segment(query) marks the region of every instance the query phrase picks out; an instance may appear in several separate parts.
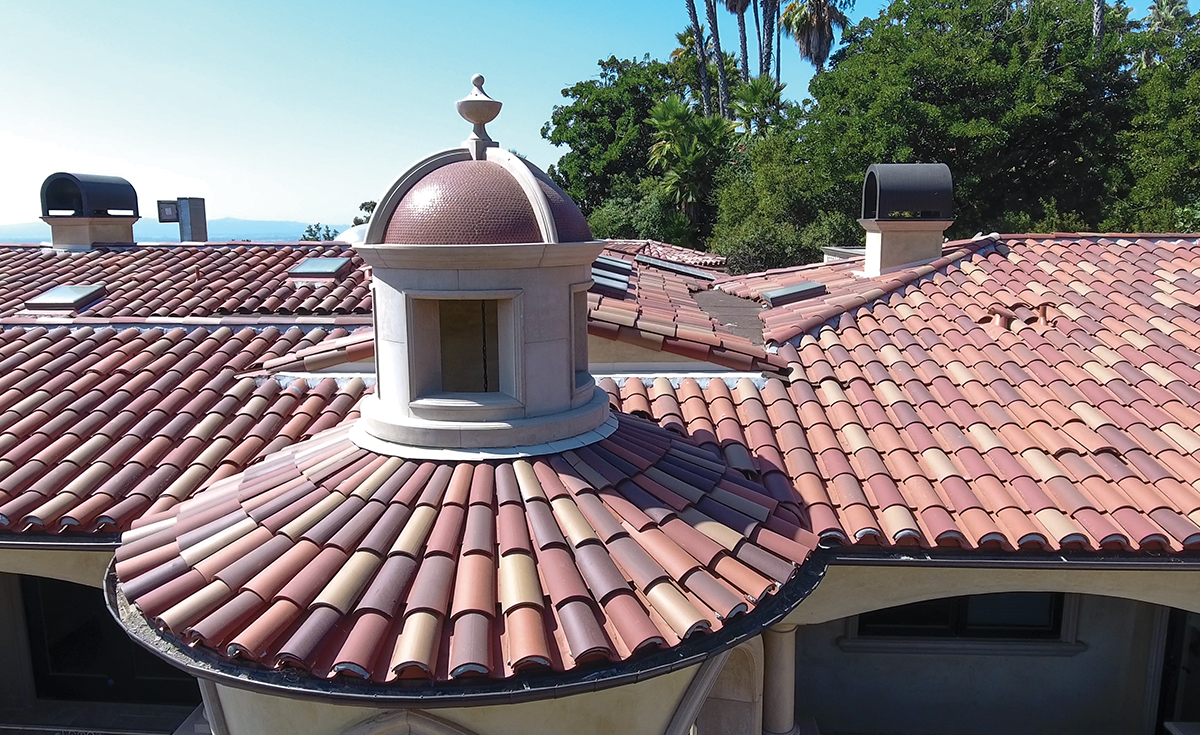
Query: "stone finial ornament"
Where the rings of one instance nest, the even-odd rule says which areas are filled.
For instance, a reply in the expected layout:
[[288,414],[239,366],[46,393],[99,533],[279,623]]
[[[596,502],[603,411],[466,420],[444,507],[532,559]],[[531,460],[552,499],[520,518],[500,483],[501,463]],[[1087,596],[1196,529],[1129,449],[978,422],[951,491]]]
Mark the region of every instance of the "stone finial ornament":
[[473,89],[468,96],[456,102],[456,108],[462,118],[473,125],[472,133],[463,146],[470,150],[475,160],[484,160],[487,147],[498,147],[498,143],[490,138],[485,128],[486,124],[494,120],[501,110],[502,103],[489,97],[483,90],[484,76],[476,73],[472,78]]

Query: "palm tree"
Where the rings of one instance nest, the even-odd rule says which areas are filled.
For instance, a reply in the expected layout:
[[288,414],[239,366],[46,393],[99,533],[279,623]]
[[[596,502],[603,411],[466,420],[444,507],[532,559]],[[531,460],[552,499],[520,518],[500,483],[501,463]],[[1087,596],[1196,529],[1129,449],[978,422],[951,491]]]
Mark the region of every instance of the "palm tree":
[[760,75],[770,75],[772,71],[772,56],[776,31],[775,21],[780,0],[762,0],[762,31],[761,35],[762,51],[760,57]]
[[745,13],[751,4],[751,0],[724,0],[726,9],[737,16],[738,21],[741,57],[740,55],[741,76],[744,83],[749,81],[748,51]]
[[1093,34],[1096,50],[1100,48],[1105,30],[1104,22],[1105,8],[1104,0],[1093,0],[1092,6],[1093,14]]
[[699,116],[676,96],[671,96],[651,109],[648,121],[655,131],[655,142],[650,148],[649,165],[664,172],[660,181],[661,189],[694,224],[699,207],[707,200],[716,170],[727,156],[729,135],[731,124],[720,116]]
[[693,33],[693,41],[699,65],[699,76],[701,88],[701,106],[705,115],[711,114],[710,101],[711,86],[708,78],[707,69],[708,64],[706,51],[701,28],[698,18],[694,0],[685,0]]
[[1188,14],[1188,8],[1186,0],[1155,0],[1149,9],[1149,12],[1145,20],[1150,33],[1173,32],[1177,29],[1179,21]]
[[828,0],[793,0],[783,12],[780,25],[785,32],[796,41],[801,58],[810,61],[820,72],[828,59],[837,30],[846,28],[848,24],[847,18],[837,6]]
[[763,137],[771,128],[781,124],[784,108],[782,93],[786,86],[776,81],[769,76],[759,76],[734,91],[731,114],[741,127],[744,134],[753,137]]
[[1179,22],[1188,15],[1186,0],[1154,0],[1144,21],[1149,36],[1154,40],[1144,48],[1134,66],[1135,71],[1141,73],[1147,71],[1157,63],[1160,51],[1166,46],[1173,45],[1177,39]]
[[718,106],[719,114],[723,117],[728,117],[729,93],[729,87],[724,54],[721,49],[719,35],[716,0],[705,0],[707,18],[710,28],[718,74]]
[[775,22],[776,39],[775,60],[775,75],[776,81],[781,81],[781,58],[782,54],[781,45],[783,31],[781,9],[781,4],[780,0],[773,0],[776,15]]

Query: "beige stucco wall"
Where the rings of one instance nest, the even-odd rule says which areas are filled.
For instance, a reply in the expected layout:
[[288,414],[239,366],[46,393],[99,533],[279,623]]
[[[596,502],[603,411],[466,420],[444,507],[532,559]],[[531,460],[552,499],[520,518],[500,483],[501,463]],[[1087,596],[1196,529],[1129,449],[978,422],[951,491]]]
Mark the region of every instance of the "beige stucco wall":
[[103,587],[105,571],[113,555],[110,551],[25,549],[0,549],[0,573],[6,573],[37,576],[61,580],[98,588]]
[[1009,591],[1055,591],[1119,597],[1200,612],[1200,571],[1165,571],[1093,569],[1015,569],[939,567],[861,566],[835,564],[831,566],[812,594],[788,615],[784,622],[802,625],[822,623],[873,610],[941,597]]
[[[565,735],[662,735],[698,666],[652,678],[635,686],[617,687],[594,693],[519,704],[430,710],[429,714],[481,735],[520,735],[561,733]],[[283,698],[217,685],[216,690],[230,735],[339,735],[359,723],[383,713],[385,709]]]

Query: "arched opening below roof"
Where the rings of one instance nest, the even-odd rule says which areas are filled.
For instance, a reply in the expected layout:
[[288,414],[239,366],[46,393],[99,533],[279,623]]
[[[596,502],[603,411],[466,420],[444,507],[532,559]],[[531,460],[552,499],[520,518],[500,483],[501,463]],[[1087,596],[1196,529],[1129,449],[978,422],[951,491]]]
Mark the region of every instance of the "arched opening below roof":
[[764,660],[763,642],[760,635],[732,649],[704,703],[695,722],[695,735],[760,735],[763,731],[763,682]]

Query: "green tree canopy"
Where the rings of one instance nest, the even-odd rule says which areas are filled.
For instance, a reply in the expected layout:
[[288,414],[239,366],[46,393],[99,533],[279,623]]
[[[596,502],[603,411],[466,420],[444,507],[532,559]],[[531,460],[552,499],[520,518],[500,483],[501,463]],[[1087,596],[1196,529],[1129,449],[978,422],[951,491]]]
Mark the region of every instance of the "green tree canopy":
[[646,168],[654,138],[653,130],[647,122],[652,108],[672,93],[680,92],[668,65],[646,57],[629,60],[613,57],[599,62],[601,72],[597,79],[583,81],[561,91],[570,103],[554,108],[550,120],[542,127],[542,136],[553,144],[570,148],[547,172],[577,203],[585,214],[589,214],[617,189],[633,187],[647,176]]
[[813,78],[810,89],[815,101],[806,126],[814,164],[829,171],[840,196],[839,210],[853,213],[858,203],[863,172],[873,162],[945,162],[955,175],[956,235],[1003,229],[1007,212],[1041,214],[1044,201],[1055,200],[1062,213],[1075,213],[1091,226],[1099,226],[1105,208],[1124,181],[1125,166],[1115,141],[1116,132],[1126,126],[1133,81],[1121,36],[1130,29],[1122,9],[1110,10],[1109,32],[1099,52],[1093,49],[1090,6],[1071,0],[996,3],[992,0],[897,0],[876,18],[865,20],[846,31],[846,46],[833,55],[831,69]]

